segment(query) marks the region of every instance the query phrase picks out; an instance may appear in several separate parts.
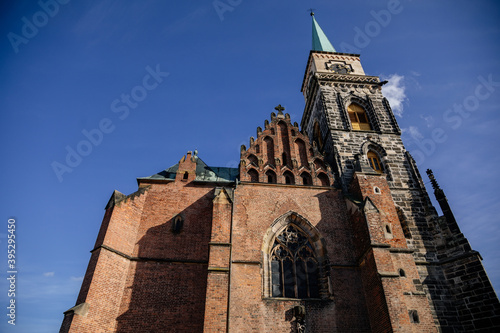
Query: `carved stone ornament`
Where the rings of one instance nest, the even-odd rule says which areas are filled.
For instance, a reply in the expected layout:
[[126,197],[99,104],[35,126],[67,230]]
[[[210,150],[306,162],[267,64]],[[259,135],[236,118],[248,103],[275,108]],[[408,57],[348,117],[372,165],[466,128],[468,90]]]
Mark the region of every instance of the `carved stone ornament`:
[[353,70],[351,66],[347,64],[338,63],[328,64],[328,69],[335,73],[340,74],[349,74],[353,72]]

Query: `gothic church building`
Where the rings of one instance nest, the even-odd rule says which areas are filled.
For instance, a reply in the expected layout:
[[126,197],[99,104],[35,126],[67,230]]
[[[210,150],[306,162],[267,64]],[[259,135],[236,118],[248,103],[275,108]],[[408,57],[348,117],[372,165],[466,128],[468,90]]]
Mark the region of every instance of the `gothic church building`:
[[482,265],[480,254],[472,249],[453,216],[443,192],[429,170],[434,192],[443,212],[441,217],[432,205],[415,162],[401,141],[401,132],[387,99],[381,93],[382,83],[378,77],[364,74],[359,55],[336,52],[313,17],[313,47],[308,58],[301,89],[305,99],[305,107],[300,124],[290,122],[290,117],[279,104],[247,147],[241,146],[239,168],[208,167],[196,153],[189,152],[175,165],[150,177],[138,178],[138,191],[128,195],[115,191],[109,200],[76,305],[65,312],[61,332],[89,333],[112,332],[408,332],[500,332],[500,304]]

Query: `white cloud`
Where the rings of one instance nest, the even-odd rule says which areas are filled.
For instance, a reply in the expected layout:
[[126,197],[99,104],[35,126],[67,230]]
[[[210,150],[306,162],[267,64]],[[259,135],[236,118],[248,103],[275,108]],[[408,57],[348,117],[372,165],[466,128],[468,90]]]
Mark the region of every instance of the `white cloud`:
[[73,277],[73,276],[69,279],[72,281],[83,281],[84,276],[83,278],[83,276],[79,277]]
[[403,134],[409,134],[413,140],[414,139],[415,141],[419,141],[424,138],[423,133],[422,135],[418,128],[414,126],[410,126],[409,128],[403,128],[402,130]]
[[405,93],[404,76],[402,76],[397,74],[393,74],[386,78],[389,82],[382,87],[382,92],[389,102],[393,111],[395,115],[402,117],[403,113],[403,103],[407,98]]
[[42,276],[49,277],[53,277],[55,274],[55,272],[46,272],[42,274],[44,275]]

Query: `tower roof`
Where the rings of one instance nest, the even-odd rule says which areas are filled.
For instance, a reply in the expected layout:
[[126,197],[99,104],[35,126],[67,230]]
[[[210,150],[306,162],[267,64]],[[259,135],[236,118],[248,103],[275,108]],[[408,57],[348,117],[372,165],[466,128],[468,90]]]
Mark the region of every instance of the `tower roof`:
[[315,19],[314,14],[315,13],[311,12],[312,20],[312,50],[315,51],[319,51],[336,52],[336,51],[317,22]]

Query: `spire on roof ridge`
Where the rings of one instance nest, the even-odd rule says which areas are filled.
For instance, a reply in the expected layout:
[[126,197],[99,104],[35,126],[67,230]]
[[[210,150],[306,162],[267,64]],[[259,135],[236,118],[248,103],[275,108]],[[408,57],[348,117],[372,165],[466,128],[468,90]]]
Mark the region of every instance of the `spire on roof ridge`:
[[317,51],[337,52],[336,51],[317,22],[314,16],[314,13],[311,9],[312,25],[312,50]]

